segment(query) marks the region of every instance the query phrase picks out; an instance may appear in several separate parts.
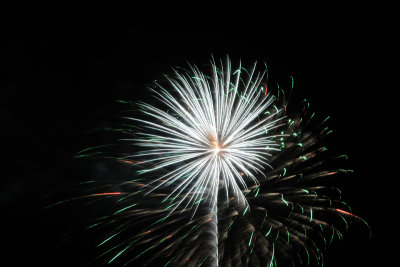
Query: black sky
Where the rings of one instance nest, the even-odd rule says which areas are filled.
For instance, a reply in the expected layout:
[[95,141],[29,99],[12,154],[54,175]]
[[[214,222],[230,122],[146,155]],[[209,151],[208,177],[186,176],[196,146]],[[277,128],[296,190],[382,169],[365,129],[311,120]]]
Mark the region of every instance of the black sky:
[[[331,116],[330,126],[334,129],[334,135],[328,141],[329,146],[350,156],[349,163],[356,172],[348,180],[340,181],[344,199],[352,206],[354,212],[369,221],[374,237],[369,240],[369,232],[361,225],[354,225],[341,242],[336,243],[328,253],[325,266],[369,266],[387,257],[381,245],[384,241],[380,234],[382,210],[377,202],[377,193],[384,189],[379,179],[383,179],[380,164],[375,155],[384,154],[376,142],[378,129],[370,125],[382,119],[374,104],[378,99],[376,92],[379,87],[379,61],[383,51],[371,41],[380,37],[375,31],[371,31],[372,24],[364,24],[349,16],[342,20],[325,19],[321,21],[322,15],[318,23],[312,20],[304,22],[294,21],[278,28],[260,24],[250,32],[245,26],[231,31],[217,30],[169,29],[144,26],[124,27],[106,25],[56,25],[36,26],[28,25],[17,30],[9,29],[1,42],[0,61],[0,112],[3,161],[0,200],[2,207],[3,234],[1,242],[7,246],[3,254],[18,266],[23,264],[51,266],[75,266],[84,258],[87,247],[54,252],[54,235],[62,233],[64,225],[53,222],[51,217],[41,216],[39,210],[41,197],[72,181],[79,181],[80,177],[73,177],[68,168],[74,153],[101,140],[94,140],[86,133],[96,127],[108,126],[108,122],[118,115],[121,107],[114,101],[121,99],[147,99],[145,85],[170,70],[170,66],[183,66],[188,62],[200,65],[208,63],[211,55],[218,59],[229,55],[233,61],[241,60],[249,65],[257,60],[268,62],[270,79],[289,86],[290,76],[294,76],[296,93],[310,100],[312,108],[323,115]],[[72,218],[79,218],[79,210]]]

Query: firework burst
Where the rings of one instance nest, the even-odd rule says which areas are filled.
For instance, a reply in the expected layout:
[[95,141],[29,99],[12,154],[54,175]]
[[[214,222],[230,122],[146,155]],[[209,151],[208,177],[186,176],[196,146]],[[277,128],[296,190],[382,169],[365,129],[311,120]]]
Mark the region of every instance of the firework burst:
[[[346,230],[351,220],[364,221],[351,213],[347,204],[340,200],[340,190],[330,186],[315,184],[318,179],[340,173],[349,173],[353,170],[325,167],[323,155],[328,149],[320,144],[320,139],[332,132],[325,125],[327,119],[315,125],[311,122],[315,114],[309,112],[309,104],[305,100],[303,110],[298,114],[286,115],[288,100],[283,90],[278,87],[274,97],[267,87],[268,71],[258,72],[255,64],[249,71],[241,66],[233,69],[228,58],[226,63],[219,66],[212,61],[210,75],[204,73],[194,66],[189,66],[189,70],[177,69],[161,83],[155,83],[151,90],[157,104],[138,103],[143,116],[125,117],[131,122],[123,129],[118,131],[128,133],[131,137],[122,139],[124,144],[135,144],[141,152],[128,152],[123,155],[109,157],[119,164],[127,165],[130,178],[102,187],[102,191],[96,187],[85,197],[108,198],[115,200],[115,211],[110,215],[101,218],[87,228],[94,229],[105,229],[110,232],[99,243],[99,247],[108,247],[97,259],[105,259],[109,263],[141,264],[181,266],[217,265],[226,266],[271,266],[302,263],[323,263],[322,250],[328,246],[336,236],[341,239],[340,223]],[[100,154],[90,149],[78,153],[78,158]],[[339,155],[337,159],[346,159],[347,155]]]
[[145,163],[153,163],[155,167],[143,170],[143,174],[161,169],[170,170],[151,183],[158,183],[150,192],[160,187],[172,187],[171,192],[166,199],[173,199],[183,194],[181,201],[170,211],[172,212],[186,201],[185,207],[200,203],[200,198],[210,202],[214,209],[217,205],[219,191],[222,184],[226,201],[232,196],[243,206],[247,205],[243,190],[247,189],[247,183],[258,184],[257,176],[265,176],[265,171],[271,151],[279,151],[279,145],[273,139],[279,136],[272,132],[278,126],[281,118],[277,118],[281,110],[277,110],[272,114],[264,114],[273,101],[273,97],[263,96],[264,89],[260,86],[263,76],[255,73],[255,65],[249,74],[248,81],[244,82],[240,73],[245,69],[240,67],[232,73],[229,60],[224,68],[219,69],[212,63],[212,76],[207,76],[199,71],[196,67],[192,67],[190,72],[181,74],[176,71],[174,78],[167,77],[170,87],[169,91],[157,83],[157,89],[152,90],[162,106],[166,107],[165,111],[155,106],[144,103],[139,104],[143,113],[150,117],[149,120],[131,119],[142,124],[146,131],[138,133],[142,138],[128,140],[136,143],[144,149],[137,156]]

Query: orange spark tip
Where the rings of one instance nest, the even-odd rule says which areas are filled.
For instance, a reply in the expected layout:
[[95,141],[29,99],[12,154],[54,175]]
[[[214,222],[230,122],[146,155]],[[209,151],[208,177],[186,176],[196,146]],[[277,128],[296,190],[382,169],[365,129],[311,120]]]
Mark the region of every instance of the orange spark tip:
[[97,196],[112,195],[119,195],[122,193],[120,192],[108,192],[106,193],[101,193],[91,195],[93,196]]
[[351,213],[340,209],[336,209],[336,211],[337,211],[344,214],[355,217],[357,217],[357,216]]

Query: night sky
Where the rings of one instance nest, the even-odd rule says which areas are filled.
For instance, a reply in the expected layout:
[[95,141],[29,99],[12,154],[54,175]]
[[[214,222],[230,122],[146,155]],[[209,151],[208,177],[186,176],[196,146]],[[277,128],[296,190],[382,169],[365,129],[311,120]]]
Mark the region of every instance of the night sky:
[[335,133],[326,140],[328,148],[333,147],[338,153],[350,155],[349,163],[355,174],[339,180],[337,185],[342,189],[343,197],[353,208],[353,212],[370,223],[374,236],[370,240],[368,229],[361,224],[353,224],[343,241],[335,243],[326,255],[325,266],[369,266],[387,258],[382,247],[380,214],[377,202],[377,192],[383,188],[380,162],[373,158],[382,151],[376,140],[378,129],[369,125],[379,122],[380,116],[374,103],[380,100],[376,97],[379,54],[371,42],[370,28],[348,18],[339,22],[328,19],[316,22],[290,23],[277,29],[261,25],[249,32],[245,27],[229,31],[184,29],[176,30],[146,27],[141,24],[131,28],[106,25],[49,25],[37,27],[30,25],[18,30],[9,29],[1,42],[0,59],[0,130],[3,158],[0,193],[3,254],[2,259],[14,263],[6,266],[21,266],[25,264],[43,266],[79,266],[94,252],[89,245],[78,242],[61,249],[56,247],[57,240],[84,215],[85,209],[69,209],[71,213],[55,218],[53,213],[43,212],[44,199],[49,193],[56,192],[84,178],[74,166],[73,154],[89,146],[99,144],[105,140],[88,134],[93,128],[112,126],[112,121],[120,115],[121,107],[115,100],[147,100],[148,96],[145,85],[169,71],[171,66],[185,66],[186,62],[203,65],[208,63],[212,54],[217,60],[229,55],[234,63],[240,60],[248,66],[257,60],[267,62],[271,81],[289,86],[290,76],[294,77],[296,94],[310,101],[312,109],[324,116],[332,116],[329,124]]

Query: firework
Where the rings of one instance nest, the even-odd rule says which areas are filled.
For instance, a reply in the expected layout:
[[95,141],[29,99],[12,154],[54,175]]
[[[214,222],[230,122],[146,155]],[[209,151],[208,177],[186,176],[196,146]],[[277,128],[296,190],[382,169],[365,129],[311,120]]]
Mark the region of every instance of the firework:
[[[124,117],[129,122],[117,131],[127,133],[131,136],[122,139],[124,144],[133,144],[139,148],[139,152],[127,152],[123,155],[108,157],[128,167],[129,178],[105,187],[100,192],[97,186],[86,197],[107,198],[115,200],[115,211],[109,215],[101,218],[87,228],[94,229],[105,229],[110,232],[99,242],[98,247],[107,247],[96,260],[104,260],[109,263],[118,262],[125,264],[147,264],[165,266],[218,266],[271,266],[302,263],[323,263],[323,251],[335,237],[342,238],[342,228],[346,229],[352,220],[364,221],[351,213],[347,204],[340,199],[340,190],[329,186],[316,184],[321,178],[340,173],[351,173],[352,170],[325,167],[323,157],[328,149],[320,145],[320,139],[332,132],[325,125],[328,118],[317,124],[313,123],[315,113],[309,112],[309,103],[305,100],[301,112],[287,115],[288,99],[283,90],[278,87],[273,96],[268,86],[268,70],[258,72],[255,64],[249,71],[241,66],[233,68],[229,59],[217,66],[212,60],[210,73],[204,73],[194,66],[189,66],[189,70],[176,69],[161,82],[155,82],[151,89],[156,104],[138,103],[141,115]],[[79,158],[94,154],[91,148],[77,154]],[[347,155],[340,155],[337,159],[346,159]]]

